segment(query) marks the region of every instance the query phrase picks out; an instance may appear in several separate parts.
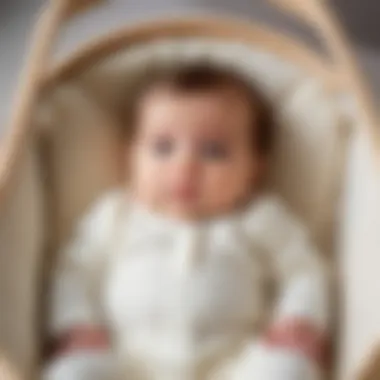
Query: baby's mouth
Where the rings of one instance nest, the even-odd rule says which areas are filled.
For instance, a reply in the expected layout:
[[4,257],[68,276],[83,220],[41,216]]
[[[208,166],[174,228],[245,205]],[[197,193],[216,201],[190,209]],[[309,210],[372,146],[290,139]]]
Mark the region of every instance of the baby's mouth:
[[197,193],[194,187],[188,186],[179,186],[173,190],[172,195],[174,199],[183,202],[187,203],[195,200]]

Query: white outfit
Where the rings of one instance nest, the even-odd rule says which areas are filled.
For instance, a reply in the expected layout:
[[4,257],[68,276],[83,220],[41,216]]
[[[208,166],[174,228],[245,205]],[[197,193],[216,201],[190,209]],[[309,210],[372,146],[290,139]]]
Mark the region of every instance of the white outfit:
[[76,353],[74,357],[62,357],[49,364],[44,377],[49,380],[109,380],[116,373],[124,380],[223,380],[307,380],[315,378],[316,368],[310,360],[295,351],[266,348],[259,339],[266,325],[288,317],[297,316],[311,320],[323,330],[327,325],[327,286],[325,270],[303,227],[275,197],[264,197],[256,201],[244,211],[208,221],[189,223],[171,220],[159,215],[154,215],[132,202],[121,192],[115,191],[100,199],[82,222],[73,240],[61,255],[52,300],[51,331],[54,336],[77,325],[98,324],[107,326],[113,338],[112,352],[96,353]]

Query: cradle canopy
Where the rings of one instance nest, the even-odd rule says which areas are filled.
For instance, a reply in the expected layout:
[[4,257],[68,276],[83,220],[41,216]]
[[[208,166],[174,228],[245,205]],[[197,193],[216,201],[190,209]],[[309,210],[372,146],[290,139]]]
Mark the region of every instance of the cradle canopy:
[[[277,143],[270,176],[270,186],[283,195],[291,205],[307,222],[318,240],[325,244],[331,229],[331,218],[335,211],[333,205],[339,193],[340,174],[345,142],[349,134],[352,120],[337,99],[337,95],[323,83],[295,65],[262,50],[247,47],[235,42],[222,42],[215,39],[186,37],[166,40],[130,47],[106,58],[76,77],[62,84],[54,91],[49,91],[47,100],[41,104],[40,112],[46,127],[51,132],[51,170],[59,223],[59,238],[66,238],[74,222],[89,204],[88,192],[91,188],[91,199],[106,187],[115,184],[120,176],[117,160],[121,157],[119,139],[121,126],[117,117],[119,107],[136,77],[143,75],[153,67],[203,61],[222,66],[238,72],[259,87],[275,106],[276,117],[279,125]],[[323,145],[324,155],[320,154]]]
[[[45,284],[43,280],[48,256],[64,243],[80,217],[100,193],[124,180],[120,162],[121,146],[120,131],[123,127],[117,117],[118,108],[134,79],[156,65],[176,65],[193,61],[206,61],[235,70],[258,86],[274,105],[279,127],[274,158],[270,171],[269,186],[282,195],[308,225],[319,245],[331,258],[335,258],[344,179],[344,174],[350,137],[364,136],[375,153],[377,145],[373,111],[367,101],[367,93],[354,66],[346,61],[347,55],[339,35],[335,34],[329,46],[337,49],[335,66],[290,39],[260,27],[222,18],[169,20],[127,28],[82,49],[50,71],[46,69],[53,38],[62,22],[77,10],[76,5],[87,3],[56,0],[48,8],[36,33],[37,43],[27,69],[11,122],[11,129],[2,151],[0,221],[0,342],[24,374],[30,374],[36,366],[41,348],[41,292]],[[318,27],[335,30],[326,19],[326,11],[319,1],[276,0]]]

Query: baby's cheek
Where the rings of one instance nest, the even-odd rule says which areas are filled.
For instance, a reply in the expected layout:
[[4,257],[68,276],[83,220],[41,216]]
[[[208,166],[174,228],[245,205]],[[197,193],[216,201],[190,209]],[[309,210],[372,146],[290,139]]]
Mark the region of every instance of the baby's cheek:
[[240,202],[242,198],[246,197],[249,192],[251,187],[246,174],[238,167],[229,167],[224,169],[222,169],[211,174],[207,186],[208,198],[216,205],[233,208],[236,204]]
[[160,169],[156,167],[153,163],[147,161],[141,163],[137,169],[136,167],[135,174],[133,180],[134,189],[137,197],[145,204],[150,205],[154,204],[159,196],[160,190],[164,179]]
[[207,196],[208,200],[215,204],[223,204],[231,202],[235,196],[236,190],[237,185],[233,174],[230,170],[225,170],[221,169],[210,170],[208,174],[206,174],[204,192]]

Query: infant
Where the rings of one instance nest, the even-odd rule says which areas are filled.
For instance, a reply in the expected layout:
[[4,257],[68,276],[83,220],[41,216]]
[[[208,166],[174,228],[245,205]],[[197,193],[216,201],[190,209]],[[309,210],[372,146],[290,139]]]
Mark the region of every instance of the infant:
[[69,245],[60,253],[52,298],[50,329],[55,348],[44,370],[45,380],[308,380],[321,378],[328,322],[327,275],[320,256],[312,244],[304,227],[277,196],[265,193],[262,184],[272,147],[274,128],[271,111],[257,90],[238,75],[224,69],[204,64],[193,64],[155,72],[139,84],[128,107],[128,141],[125,152],[128,187],[111,191],[99,199],[83,219]]

